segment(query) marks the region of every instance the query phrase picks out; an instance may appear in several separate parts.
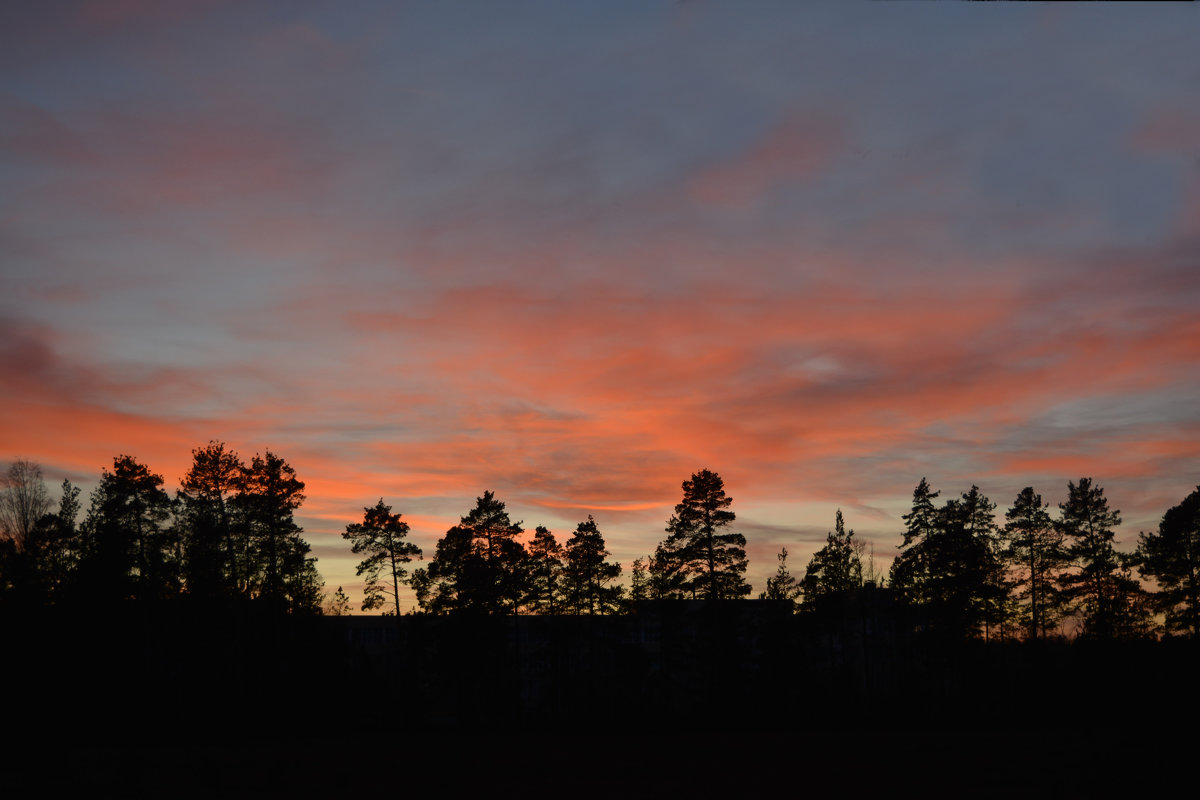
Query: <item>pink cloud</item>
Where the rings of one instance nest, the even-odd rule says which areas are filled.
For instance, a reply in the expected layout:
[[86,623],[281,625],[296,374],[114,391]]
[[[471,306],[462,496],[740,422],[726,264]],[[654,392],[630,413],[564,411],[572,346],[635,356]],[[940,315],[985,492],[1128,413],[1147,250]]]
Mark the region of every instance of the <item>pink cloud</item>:
[[[697,463],[733,464],[749,485],[776,492],[802,473],[850,486],[854,477],[847,460],[885,452],[919,451],[929,443],[927,427],[947,422],[970,430],[976,447],[985,447],[1032,415],[1066,399],[1100,391],[1144,391],[1169,383],[1179,359],[1196,359],[1190,318],[1164,319],[1142,329],[1066,331],[1049,345],[1038,335],[1011,337],[1015,319],[1030,311],[1029,298],[1014,291],[1003,294],[924,290],[880,296],[861,290],[830,286],[802,297],[756,297],[727,288],[697,289],[673,298],[650,300],[598,285],[581,290],[579,305],[530,290],[500,286],[447,292],[421,308],[420,314],[356,313],[346,318],[352,329],[369,332],[381,348],[415,335],[422,343],[421,363],[456,403],[443,434],[397,447],[402,462],[442,475],[466,470],[477,483],[493,475],[509,475],[528,499],[547,493],[544,507],[594,508],[671,501],[666,491]],[[789,352],[827,354],[830,372],[791,371]],[[560,467],[551,458],[557,453],[571,454]],[[442,453],[432,463],[424,450]],[[526,403],[497,403],[501,396]]]

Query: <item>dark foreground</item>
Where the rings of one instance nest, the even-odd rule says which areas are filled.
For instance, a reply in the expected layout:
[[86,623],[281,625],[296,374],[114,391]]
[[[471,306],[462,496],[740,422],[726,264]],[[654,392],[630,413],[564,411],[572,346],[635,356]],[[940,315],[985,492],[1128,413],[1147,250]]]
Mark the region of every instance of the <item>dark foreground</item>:
[[634,616],[595,618],[284,618],[247,607],[133,606],[26,614],[5,618],[4,683],[7,693],[3,772],[6,785],[136,794],[275,796],[330,794],[409,797],[448,796],[470,789],[497,796],[664,797],[829,792],[852,796],[884,795],[1069,797],[1161,786],[1189,771],[1197,756],[1197,651],[1191,642],[991,643],[940,640],[928,634],[900,633],[885,615],[819,620],[799,618],[770,603],[745,602],[716,608],[686,603],[650,605]]

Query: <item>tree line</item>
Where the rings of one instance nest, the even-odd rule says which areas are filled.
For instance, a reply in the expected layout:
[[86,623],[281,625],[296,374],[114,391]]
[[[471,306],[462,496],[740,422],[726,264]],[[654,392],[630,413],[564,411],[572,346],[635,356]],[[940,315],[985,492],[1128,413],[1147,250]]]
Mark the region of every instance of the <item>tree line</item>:
[[644,600],[688,597],[721,600],[745,597],[751,590],[744,577],[747,566],[744,535],[723,530],[735,519],[720,476],[706,469],[683,482],[683,496],[667,526],[667,535],[652,557],[634,560],[630,589],[617,583],[623,567],[612,559],[599,526],[590,514],[563,544],[545,526],[537,526],[527,545],[521,539],[523,523],[511,521],[504,504],[489,490],[477,499],[475,507],[439,540],[429,565],[408,572],[406,565],[422,556],[421,550],[403,539],[409,528],[381,499],[376,507],[364,509],[363,522],[350,524],[343,535],[352,542],[353,552],[368,554],[356,571],[366,579],[363,611],[381,607],[385,613],[400,614],[400,584],[411,583],[421,610],[427,613],[534,614],[590,615],[619,613]]
[[[1117,551],[1114,530],[1121,522],[1120,511],[1110,508],[1102,488],[1087,477],[1068,482],[1068,499],[1059,505],[1057,519],[1033,487],[1023,488],[1004,515],[1003,525],[997,518],[995,504],[975,486],[938,506],[939,493],[923,478],[914,490],[910,512],[902,516],[905,525],[899,551],[884,582],[915,628],[934,631],[951,638],[1022,638],[1030,640],[1071,635],[1097,639],[1146,638],[1162,633],[1200,636],[1200,487],[1164,515],[1157,531],[1141,533],[1134,553]],[[776,576],[769,582],[767,596],[791,599],[802,595],[801,607],[818,608],[824,598],[863,586],[863,548],[845,528],[839,510],[835,530],[811,562],[800,585],[786,571],[784,550]],[[1159,590],[1149,591],[1139,578],[1154,580]]]
[[39,466],[25,459],[14,462],[6,473],[0,497],[0,589],[13,601],[49,604],[130,600],[168,600],[185,595],[206,600],[251,600],[292,613],[320,613],[324,586],[293,512],[304,502],[304,484],[285,460],[268,450],[246,462],[220,442],[193,450],[193,462],[173,498],[163,489],[164,479],[132,456],[115,456],[111,470],[104,469],[81,523],[80,489],[64,479],[58,509],[54,509]]
[[[1164,515],[1157,531],[1141,533],[1134,553],[1117,551],[1113,530],[1120,522],[1120,511],[1110,510],[1102,488],[1086,477],[1070,484],[1056,519],[1032,487],[1023,488],[999,522],[996,507],[976,486],[944,503],[923,477],[915,489],[896,557],[885,577],[838,509],[833,528],[798,580],[788,569],[786,547],[760,598],[792,602],[801,613],[818,611],[832,600],[871,585],[887,588],[914,628],[962,638],[1042,638],[1070,633],[1097,638],[1144,637],[1162,632],[1200,637],[1200,487]],[[64,480],[58,508],[54,509],[38,465],[22,459],[11,464],[0,489],[0,586],[5,595],[51,602],[78,596],[124,599],[239,598],[273,604],[292,613],[321,613],[327,595],[293,512],[305,501],[304,486],[288,462],[268,450],[246,462],[222,442],[194,449],[192,465],[172,498],[163,489],[163,478],[130,456],[118,456],[102,476],[79,525],[80,490]],[[731,600],[748,597],[746,538],[732,529],[736,516],[720,475],[704,468],[682,482],[682,497],[666,524],[665,535],[652,554],[634,560],[627,587],[595,519],[590,514],[563,543],[542,525],[525,542],[524,531],[490,490],[439,540],[427,566],[408,569],[425,554],[407,538],[410,526],[381,499],[342,533],[361,560],[356,572],[364,581],[363,611],[402,614],[401,586],[411,586],[422,614],[608,614],[632,611],[640,601],[677,599]],[[346,613],[350,601],[339,586],[325,612]],[[1158,591],[1147,591],[1139,577],[1155,581]]]

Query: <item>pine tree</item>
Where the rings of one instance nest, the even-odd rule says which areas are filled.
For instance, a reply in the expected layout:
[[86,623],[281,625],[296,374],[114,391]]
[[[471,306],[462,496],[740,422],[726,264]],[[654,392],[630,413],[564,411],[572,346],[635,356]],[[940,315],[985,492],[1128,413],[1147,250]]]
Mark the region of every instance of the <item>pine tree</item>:
[[925,606],[931,601],[930,578],[930,562],[935,541],[940,531],[942,516],[933,502],[941,493],[932,490],[924,476],[914,491],[911,512],[901,517],[906,522],[899,554],[893,562],[889,575],[889,583],[901,602],[910,606]]
[[1116,589],[1116,577],[1121,565],[1115,548],[1114,527],[1121,523],[1119,511],[1110,511],[1101,487],[1092,485],[1091,479],[1084,477],[1077,484],[1068,482],[1068,500],[1059,505],[1060,511],[1059,527],[1064,537],[1074,571],[1062,575],[1060,581],[1065,597],[1072,602],[1082,624],[1084,635],[1100,638],[1112,638],[1116,632],[1114,613],[1114,596]]
[[728,510],[733,500],[725,494],[723,482],[718,474],[704,469],[682,483],[683,496],[667,526],[668,537],[659,548],[667,563],[663,576],[681,576],[683,582],[680,589],[710,600],[733,599],[749,595],[751,590],[744,577],[747,566],[745,550],[746,540],[742,534],[722,532],[736,519],[734,512]]
[[316,568],[309,544],[300,535],[304,530],[294,522],[294,512],[305,500],[304,483],[297,478],[295,470],[284,459],[267,450],[263,456],[256,455],[249,466],[243,469],[241,489],[235,501],[249,551],[247,555],[249,563],[246,584],[248,594],[274,604],[294,613],[317,613],[320,609],[323,583]]
[[1000,554],[1000,539],[994,513],[996,507],[975,484],[957,500],[949,501],[943,509],[941,560],[941,597],[948,616],[957,617],[960,630],[964,635],[973,636],[982,628],[985,639],[990,637],[992,627],[1006,622],[1009,588]]
[[890,582],[900,602],[919,611],[931,626],[950,638],[972,637],[981,633],[987,635],[990,621],[997,618],[1007,591],[997,552],[993,505],[974,485],[970,491],[938,508],[932,503],[940,492],[932,492],[924,477],[914,491],[912,511],[903,517],[906,523],[902,551],[892,566]]
[[307,542],[297,537],[293,545],[286,551],[284,556],[287,611],[292,614],[301,615],[322,615],[326,596],[323,579],[316,568],[316,557],[310,556],[311,548]]
[[1193,639],[1200,639],[1200,486],[1195,491],[1165,513],[1156,532],[1139,534],[1138,554],[1140,558],[1140,574],[1156,579],[1159,589],[1154,601],[1165,616],[1166,627],[1169,632],[1189,634]]
[[445,613],[446,610],[442,601],[438,594],[438,586],[430,575],[429,569],[422,567],[414,569],[410,579],[410,584],[416,597],[418,606],[422,612],[431,613]]
[[496,499],[491,491],[486,491],[468,515],[462,518],[459,525],[452,527],[438,543],[428,571],[419,578],[418,598],[424,597],[422,608],[433,613],[459,612],[493,614],[516,613],[526,592],[526,551],[516,537],[523,531],[519,523],[512,523],[502,502]]
[[401,514],[393,514],[381,497],[375,508],[364,508],[363,523],[352,523],[346,526],[343,537],[351,542],[353,554],[366,556],[356,569],[356,574],[361,577],[365,576],[364,599],[361,608],[364,612],[377,608],[387,609],[390,604],[392,613],[398,618],[400,614],[400,585],[406,583],[408,575],[404,565],[422,557],[421,548],[406,540],[409,529],[408,524],[401,520]]
[[82,553],[82,545],[78,534],[77,521],[81,505],[79,499],[81,490],[64,478],[61,489],[62,493],[57,513],[44,515],[37,527],[38,579],[48,598],[52,599],[68,588]]
[[268,450],[264,456],[255,455],[249,467],[242,470],[241,492],[238,501],[245,513],[245,520],[257,563],[252,576],[252,594],[286,606],[302,600],[301,605],[311,601],[311,577],[308,573],[307,554],[311,548],[299,537],[303,530],[295,522],[293,514],[305,500],[304,482],[300,481],[291,465]]
[[23,553],[14,553],[15,564],[21,564],[19,578],[25,582],[33,598],[40,602],[54,603],[68,589],[81,553],[81,547],[76,524],[80,505],[79,501],[80,489],[72,485],[69,480],[63,480],[62,493],[57,513],[46,513],[35,523]]
[[179,590],[179,561],[173,530],[166,524],[172,513],[172,502],[162,487],[164,479],[128,455],[115,457],[112,472],[104,470],[99,484],[92,494],[90,507],[85,524],[85,564],[91,590],[112,598],[154,599],[173,595]]
[[760,594],[760,599],[783,600],[795,603],[801,592],[801,587],[788,569],[787,564],[788,551],[786,547],[781,547],[781,551],[777,556],[778,563],[777,570],[774,576],[768,578],[766,590]]
[[193,449],[193,464],[182,480],[177,497],[180,503],[184,553],[184,580],[191,595],[211,596],[221,593],[234,594],[238,589],[240,568],[232,522],[233,500],[244,487],[245,466],[236,453],[226,449],[224,442],[210,441],[206,447]]
[[529,588],[526,600],[526,605],[530,613],[552,615],[562,612],[562,589],[561,584],[563,565],[562,561],[563,549],[554,536],[552,532],[543,526],[537,526],[532,540],[528,546],[528,574]]
[[628,601],[630,608],[635,607],[637,603],[650,598],[650,579],[647,566],[647,558],[637,558],[632,562],[630,587],[628,595]]
[[1154,618],[1156,601],[1151,593],[1145,590],[1133,573],[1141,559],[1139,554],[1118,553],[1118,568],[1113,577],[1112,603],[1114,636],[1121,638],[1133,638],[1142,639],[1155,637],[1159,631]]
[[827,543],[814,554],[806,568],[802,586],[804,596],[803,608],[813,609],[821,598],[862,587],[862,564],[859,552],[855,545],[854,532],[846,530],[842,511],[838,509],[835,516],[835,529],[827,534]]
[[682,546],[682,537],[669,538],[660,543],[653,554],[649,556],[647,566],[648,574],[647,593],[653,599],[681,599],[687,596],[687,592],[693,588],[688,585],[686,567]]
[[590,615],[618,612],[622,591],[620,585],[610,585],[619,578],[621,567],[617,562],[606,561],[610,554],[593,518],[590,514],[587,520],[578,524],[576,531],[564,546],[563,583],[565,608],[569,613]]
[[1033,487],[1026,487],[1017,496],[1013,505],[1006,513],[1004,559],[1014,569],[1017,599],[1020,604],[1022,620],[1028,625],[1028,639],[1043,637],[1058,623],[1061,613],[1061,602],[1056,587],[1056,576],[1066,559],[1062,533],[1053,522],[1040,495],[1034,492]]

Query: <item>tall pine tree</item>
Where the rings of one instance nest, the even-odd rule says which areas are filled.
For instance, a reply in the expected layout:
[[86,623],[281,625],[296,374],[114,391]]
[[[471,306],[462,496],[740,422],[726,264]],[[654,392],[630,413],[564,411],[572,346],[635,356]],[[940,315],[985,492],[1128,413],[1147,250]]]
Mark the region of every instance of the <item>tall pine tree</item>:
[[356,575],[365,577],[363,611],[381,608],[386,615],[389,609],[398,618],[400,614],[400,586],[408,581],[408,574],[404,565],[422,557],[421,548],[406,539],[409,529],[408,524],[401,520],[401,514],[391,514],[391,508],[380,499],[375,507],[364,508],[363,523],[352,523],[346,526],[343,537],[351,542],[353,554],[366,556],[357,567]]
[[619,563],[606,560],[610,555],[603,538],[593,518],[590,514],[587,520],[578,524],[576,531],[564,546],[563,585],[565,608],[569,613],[583,615],[613,613],[619,610],[622,591],[620,586],[613,583],[619,578],[621,570]]
[[1061,602],[1056,586],[1058,573],[1067,559],[1063,546],[1063,535],[1046,510],[1048,506],[1032,487],[1026,487],[1018,495],[1005,516],[1004,536],[1006,545],[1004,552],[1005,560],[1012,568],[1022,622],[1027,626],[1027,638],[1034,639],[1045,636],[1057,624],[1061,616]]
[[224,593],[232,595],[238,591],[239,576],[244,570],[244,558],[240,559],[233,528],[233,500],[243,488],[245,466],[235,452],[226,448],[224,442],[210,441],[206,447],[193,449],[193,464],[182,480],[177,498],[180,503],[180,519],[185,557],[184,578],[189,595],[212,596]]
[[263,456],[255,455],[250,465],[244,468],[240,493],[235,500],[250,550],[247,585],[249,594],[293,613],[319,613],[323,597],[321,580],[309,545],[300,535],[304,530],[294,521],[294,512],[305,500],[304,483],[298,479],[294,467],[268,449]]
[[747,568],[746,541],[742,534],[725,530],[737,518],[729,508],[733,500],[726,495],[721,477],[716,473],[704,468],[682,483],[683,496],[667,526],[668,537],[660,547],[668,565],[664,575],[679,576],[683,582],[679,589],[696,597],[715,600],[742,598],[750,594],[751,589],[744,577]]
[[932,594],[942,626],[951,634],[966,637],[982,634],[987,639],[993,625],[1004,621],[1008,589],[1000,556],[998,530],[994,520],[995,505],[973,484],[959,499],[948,501],[941,511],[943,519],[933,552],[931,571]]
[[116,598],[158,599],[172,596],[179,590],[179,561],[173,529],[167,524],[172,512],[172,502],[162,487],[164,479],[130,456],[122,455],[115,458],[112,472],[104,470],[99,484],[92,494],[90,507],[84,523],[85,535],[84,571],[88,589],[103,597]]
[[516,614],[526,591],[526,551],[517,538],[523,531],[520,524],[511,521],[503,503],[489,490],[477,499],[477,505],[438,541],[435,554],[427,571],[416,577],[415,588],[423,608],[433,613],[449,613]]
[[526,599],[526,607],[530,613],[552,615],[562,612],[562,595],[563,549],[550,530],[543,526],[537,526],[533,538],[528,546],[528,593]]
[[926,624],[949,638],[973,637],[980,634],[987,635],[990,621],[998,618],[1006,591],[996,545],[996,531],[993,511],[995,507],[976,487],[939,508],[932,502],[941,494],[931,490],[924,477],[914,491],[912,511],[904,516],[906,527],[900,553],[891,568],[891,583],[899,601],[918,613]]
[[889,583],[901,603],[911,606],[918,607],[927,605],[931,599],[931,559],[943,518],[933,501],[939,496],[940,492],[933,491],[924,476],[914,490],[911,512],[902,516],[905,526],[900,551],[893,563],[889,575]]
[[1200,639],[1200,486],[1195,491],[1165,513],[1156,532],[1141,533],[1139,537],[1140,573],[1155,578],[1160,590],[1155,599],[1158,606],[1164,614],[1168,632],[1185,632],[1194,639]]
[[1115,610],[1118,578],[1121,562],[1116,550],[1114,528],[1121,522],[1120,511],[1110,510],[1102,488],[1093,484],[1091,478],[1083,477],[1078,484],[1068,482],[1068,500],[1059,505],[1060,511],[1059,527],[1064,537],[1072,569],[1060,577],[1062,590],[1081,622],[1083,635],[1098,638],[1112,638],[1116,632]]

